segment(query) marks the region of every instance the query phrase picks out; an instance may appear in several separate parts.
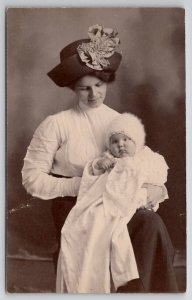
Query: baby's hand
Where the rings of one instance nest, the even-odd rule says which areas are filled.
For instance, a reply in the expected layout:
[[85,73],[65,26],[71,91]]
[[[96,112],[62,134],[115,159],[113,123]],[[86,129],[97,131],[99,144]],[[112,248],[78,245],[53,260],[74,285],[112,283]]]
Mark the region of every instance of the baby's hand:
[[108,170],[114,167],[115,163],[115,160],[112,158],[102,158],[96,162],[98,163],[96,164],[98,169]]

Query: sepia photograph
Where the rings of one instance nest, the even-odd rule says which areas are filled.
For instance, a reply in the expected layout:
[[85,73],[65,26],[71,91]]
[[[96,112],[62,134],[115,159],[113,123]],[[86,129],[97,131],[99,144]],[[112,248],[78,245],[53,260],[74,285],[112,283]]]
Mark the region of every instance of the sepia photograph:
[[33,8],[12,7],[6,10],[6,116],[7,120],[6,137],[6,272],[6,293],[108,294],[113,293],[186,293],[186,126],[185,9],[176,7],[164,8],[135,7]]

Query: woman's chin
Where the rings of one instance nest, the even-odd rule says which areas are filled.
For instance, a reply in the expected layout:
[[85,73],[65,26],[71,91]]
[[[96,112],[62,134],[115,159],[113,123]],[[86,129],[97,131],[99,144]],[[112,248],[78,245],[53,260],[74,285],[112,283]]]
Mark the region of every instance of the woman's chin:
[[88,106],[94,108],[98,107],[102,104],[100,103],[88,103]]
[[98,101],[97,99],[97,101],[91,100],[90,101],[89,100],[87,104],[90,108],[91,107],[95,108],[100,106],[103,102],[102,101]]

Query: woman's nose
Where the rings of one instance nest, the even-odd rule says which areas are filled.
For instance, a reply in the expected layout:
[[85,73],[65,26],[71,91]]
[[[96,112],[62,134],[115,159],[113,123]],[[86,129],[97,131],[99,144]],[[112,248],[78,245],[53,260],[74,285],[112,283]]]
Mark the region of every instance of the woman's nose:
[[90,90],[90,97],[93,98],[94,98],[96,94],[96,90],[95,87],[91,87]]

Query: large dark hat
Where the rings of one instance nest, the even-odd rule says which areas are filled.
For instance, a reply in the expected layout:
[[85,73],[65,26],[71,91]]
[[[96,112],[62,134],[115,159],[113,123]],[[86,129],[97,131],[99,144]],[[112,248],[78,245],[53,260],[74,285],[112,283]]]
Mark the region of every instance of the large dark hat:
[[57,85],[61,87],[68,86],[74,81],[84,76],[92,73],[95,71],[99,72],[101,71],[112,72],[116,71],[121,61],[122,56],[116,50],[120,42],[117,36],[117,32],[112,29],[104,27],[100,25],[95,25],[90,27],[88,33],[90,39],[82,39],[71,43],[61,50],[60,55],[60,64],[59,64],[49,72],[47,74]]

